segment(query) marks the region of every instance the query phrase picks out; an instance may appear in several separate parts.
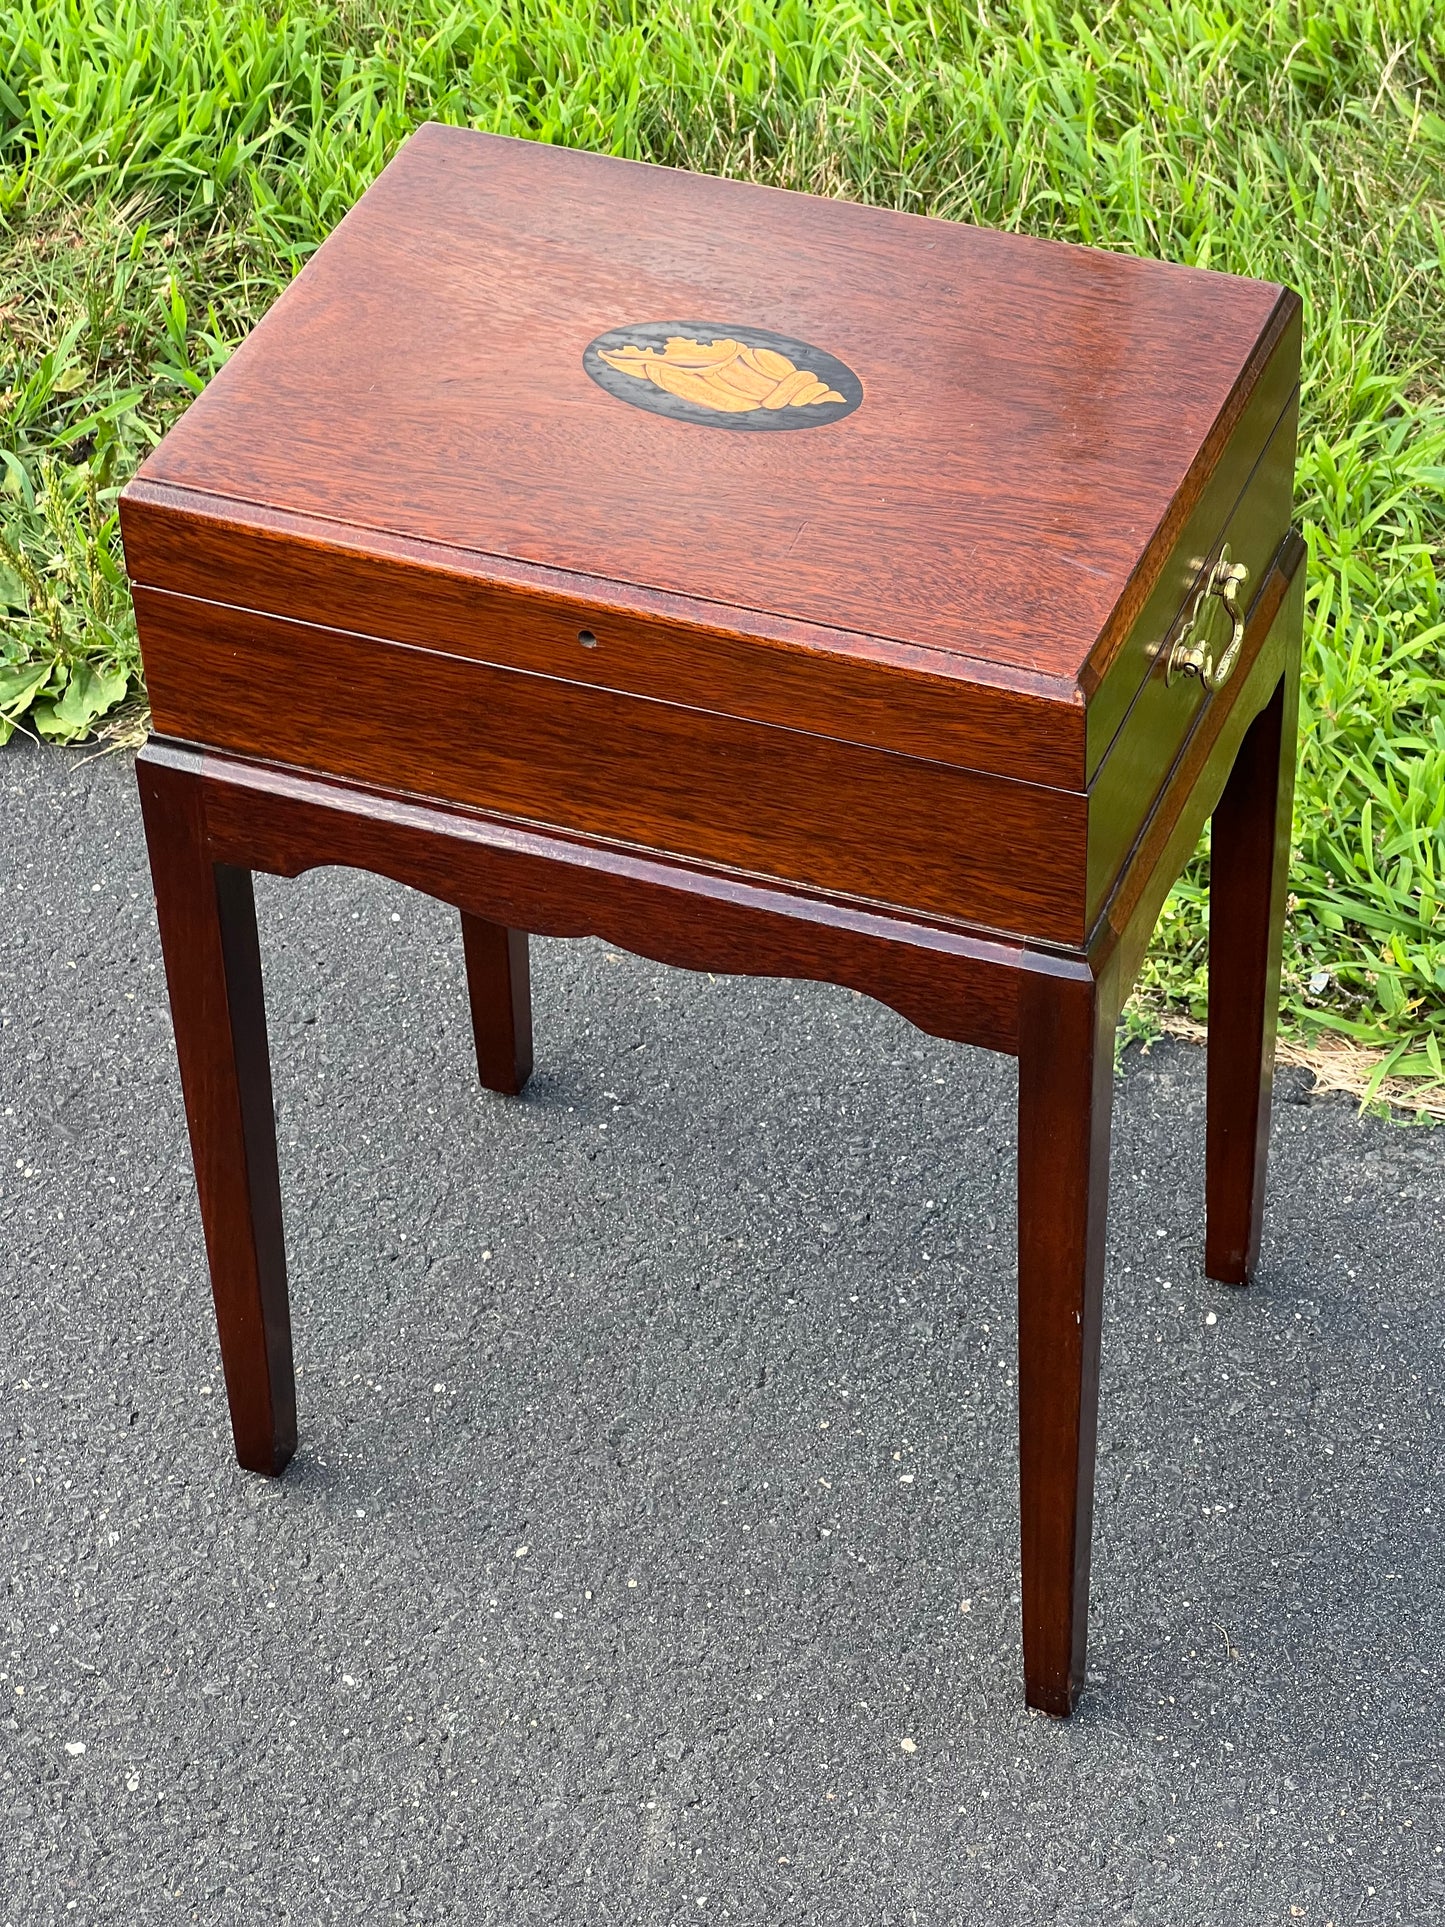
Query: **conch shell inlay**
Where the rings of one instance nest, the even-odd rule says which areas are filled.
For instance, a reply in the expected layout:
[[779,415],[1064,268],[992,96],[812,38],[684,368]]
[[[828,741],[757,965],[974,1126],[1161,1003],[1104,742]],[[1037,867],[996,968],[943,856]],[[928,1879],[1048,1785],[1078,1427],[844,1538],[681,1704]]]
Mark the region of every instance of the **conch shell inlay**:
[[748,346],[728,338],[706,343],[675,335],[667,339],[664,353],[631,345],[600,352],[600,358],[616,371],[651,383],[666,392],[702,408],[729,413],[799,407],[844,401],[843,395],[775,349]]

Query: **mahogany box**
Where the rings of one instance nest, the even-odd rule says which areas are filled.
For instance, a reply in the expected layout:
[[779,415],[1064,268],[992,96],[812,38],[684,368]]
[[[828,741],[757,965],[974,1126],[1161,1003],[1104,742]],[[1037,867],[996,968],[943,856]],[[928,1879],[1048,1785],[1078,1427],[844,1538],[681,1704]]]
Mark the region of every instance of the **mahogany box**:
[[399,877],[459,906],[483,1083],[517,1092],[531,1063],[526,933],[591,934],[686,967],[817,977],[862,988],[932,1032],[1019,1057],[1019,1366],[1024,1660],[1030,1701],[1065,1713],[1082,1679],[1114,1026],[1165,895],[1213,815],[1206,1270],[1241,1284],[1257,1261],[1290,815],[1303,577],[1290,517],[1302,344],[1296,295],[1252,280],[430,125],[405,145],[124,491],[121,516],[156,731],[139,768],[238,1452],[244,1464],[279,1471],[296,1439],[285,1274],[250,873],[344,861]]

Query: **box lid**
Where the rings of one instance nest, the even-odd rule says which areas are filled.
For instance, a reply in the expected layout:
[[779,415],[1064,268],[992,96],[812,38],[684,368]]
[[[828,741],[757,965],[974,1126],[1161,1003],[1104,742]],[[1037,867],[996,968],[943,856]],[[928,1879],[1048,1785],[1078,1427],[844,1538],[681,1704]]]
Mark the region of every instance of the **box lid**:
[[[1080,704],[1100,682],[1160,575],[1261,374],[1297,317],[1297,298],[1270,284],[434,125],[408,142],[145,465],[131,500],[188,495],[232,521],[303,523],[349,547],[400,542],[669,598],[669,604],[817,628],[843,653],[890,644],[928,653],[950,677],[1009,683]],[[1261,445],[1294,378],[1291,371],[1258,439]]]

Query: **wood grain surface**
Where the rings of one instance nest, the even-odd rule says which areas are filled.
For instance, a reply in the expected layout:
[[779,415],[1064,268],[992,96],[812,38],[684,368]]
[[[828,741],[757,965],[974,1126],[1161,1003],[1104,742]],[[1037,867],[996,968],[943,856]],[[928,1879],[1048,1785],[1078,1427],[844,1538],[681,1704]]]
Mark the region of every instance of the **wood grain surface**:
[[1208,1077],[1206,1160],[1206,1273],[1222,1283],[1247,1284],[1257,1267],[1261,1244],[1296,760],[1301,596],[1286,604],[1288,657],[1273,697],[1249,727],[1213,817],[1210,876]]
[[[1229,707],[1230,690],[1208,701],[1193,678],[1167,683],[1157,664],[1089,792],[1059,791],[818,736],[459,658],[147,589],[135,591],[156,723],[167,736],[575,830],[1067,946],[1085,944],[1201,714]],[[1287,500],[1294,429],[1287,415],[1226,529],[1265,595],[1272,577],[1267,550]]]
[[135,592],[156,725],[164,735],[409,794],[462,804],[826,890],[1064,944],[1083,943],[1088,798],[780,728],[523,673],[140,588]]
[[[1175,636],[1181,633],[1193,603],[1189,598],[1156,651],[1153,664],[1089,788],[1088,921],[1092,927],[1195,724],[1211,705],[1226,709],[1232,699],[1229,685],[1212,697],[1193,676],[1166,676],[1169,651]],[[1247,568],[1239,607],[1247,613],[1269,585],[1282,545],[1288,536],[1299,400],[1296,395],[1276,428],[1200,576],[1204,578],[1223,545],[1228,544],[1233,561]]]
[[461,917],[465,965],[479,1077],[483,1087],[503,1095],[521,1095],[533,1069],[529,942],[527,932],[506,927],[464,912]]
[[1098,980],[1085,967],[1050,979],[1035,977],[1020,985],[1018,1118],[1018,1332],[1022,1625],[1027,1703],[1060,1718],[1069,1715],[1084,1684],[1115,1041],[1120,989],[1112,964]]
[[204,791],[206,848],[217,863],[291,877],[323,864],[371,870],[500,926],[560,937],[598,936],[667,965],[724,973],[809,978],[846,985],[885,1002],[929,1034],[1011,1053],[1017,1046],[1018,986],[1026,976],[1078,975],[1082,961],[935,921],[902,916],[698,864],[662,859],[593,839],[336,782],[151,737],[140,758],[142,769],[171,772]]
[[1205,704],[1165,787],[1144,822],[1109,899],[1091,931],[1087,954],[1098,972],[1116,955],[1120,982],[1127,986],[1138,971],[1166,896],[1192,856],[1229,779],[1245,734],[1300,651],[1305,579],[1305,544],[1293,530],[1283,543],[1251,609],[1239,665],[1222,699]]
[[247,1469],[278,1474],[292,1456],[296,1441],[295,1387],[271,1082],[259,951],[249,867],[217,862],[206,816],[206,794],[189,766],[142,753],[137,771],[181,1076],[237,1458]]
[[474,556],[386,533],[319,527],[297,515],[268,510],[242,521],[243,508],[156,484],[132,483],[122,506],[127,564],[136,583],[411,644],[464,658],[706,709],[1065,788],[1085,787],[1086,752],[1084,698],[1071,682],[876,639],[865,650],[846,632]]
[[[142,470],[143,484],[170,483],[244,512],[287,511],[322,529],[359,529],[851,633],[865,653],[874,637],[1096,686],[1128,635],[1272,362],[1281,405],[1295,381],[1297,298],[1273,285],[432,125],[410,140]],[[863,381],[863,405],[825,428],[783,435],[733,435],[624,406],[584,374],[582,351],[601,330],[684,315],[775,329],[836,353]]]
[[[432,126],[408,143],[122,495],[122,527],[157,730],[138,768],[238,1455],[277,1471],[296,1436],[283,1248],[251,874],[354,864],[446,900],[459,909],[482,1084],[518,1093],[532,1067],[527,932],[595,936],[684,968],[824,979],[876,996],[930,1033],[1019,1055],[1019,1378],[1023,1638],[1029,1703],[1066,1715],[1084,1677],[1114,1022],[1164,898],[1217,805],[1206,1261],[1213,1276],[1245,1278],[1259,1248],[1303,594],[1302,543],[1287,533],[1301,364],[1299,301],[1275,286]],[[1220,692],[1163,676],[1163,647],[1226,542],[1251,573],[1239,666]],[[758,390],[790,432],[719,432],[707,411],[744,427]],[[740,346],[714,368],[705,350],[730,328]]]

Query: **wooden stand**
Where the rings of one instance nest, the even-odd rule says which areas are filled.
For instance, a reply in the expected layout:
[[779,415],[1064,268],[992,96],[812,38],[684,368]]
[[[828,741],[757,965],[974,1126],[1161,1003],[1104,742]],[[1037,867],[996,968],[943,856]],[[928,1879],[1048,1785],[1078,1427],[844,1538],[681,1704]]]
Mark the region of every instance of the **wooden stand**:
[[[527,934],[592,935],[674,966],[828,980],[872,995],[931,1033],[1019,1058],[1019,1423],[1024,1676],[1030,1705],[1067,1715],[1084,1675],[1115,1023],[1164,899],[1213,814],[1206,1270],[1242,1284],[1258,1261],[1294,760],[1304,549],[1288,527],[1299,357],[1299,302],[1279,289],[431,128],[413,140],[124,494],[122,519],[157,727],[138,772],[238,1459],[278,1473],[297,1440],[285,1268],[252,874],[350,864],[450,902],[460,912],[479,1075],[488,1090],[521,1093],[532,1066]],[[521,327],[532,389],[503,352]],[[886,289],[917,287],[918,309],[900,314]],[[704,305],[723,321],[665,321]]]

